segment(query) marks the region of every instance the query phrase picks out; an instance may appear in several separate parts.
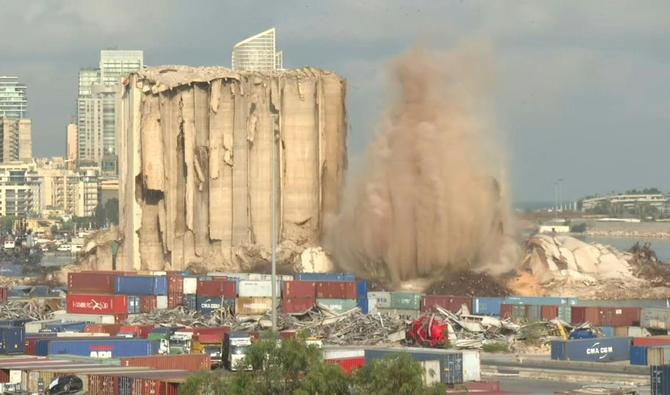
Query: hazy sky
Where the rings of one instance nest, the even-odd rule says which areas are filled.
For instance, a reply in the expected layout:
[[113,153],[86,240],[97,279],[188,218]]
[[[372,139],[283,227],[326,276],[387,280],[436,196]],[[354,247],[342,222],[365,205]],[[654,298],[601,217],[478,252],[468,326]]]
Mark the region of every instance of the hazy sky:
[[316,66],[336,71],[348,79],[348,102],[351,128],[350,155],[354,161],[364,152],[386,98],[386,64],[415,44],[445,50],[470,37],[488,41],[494,52],[498,75],[493,106],[509,152],[509,169],[515,200],[553,200],[553,181],[563,177],[565,197],[573,198],[590,193],[649,186],[670,190],[670,167],[667,160],[670,141],[670,1],[444,1],[343,0],[333,1],[158,1],[138,0],[88,1],[54,0],[0,1],[0,74],[17,75],[28,85],[30,113],[33,120],[33,152],[40,156],[64,154],[65,126],[74,115],[78,69],[98,64],[100,48],[144,49],[146,64],[230,65],[230,52],[235,42],[274,25],[278,30],[278,45],[284,52],[284,67]]

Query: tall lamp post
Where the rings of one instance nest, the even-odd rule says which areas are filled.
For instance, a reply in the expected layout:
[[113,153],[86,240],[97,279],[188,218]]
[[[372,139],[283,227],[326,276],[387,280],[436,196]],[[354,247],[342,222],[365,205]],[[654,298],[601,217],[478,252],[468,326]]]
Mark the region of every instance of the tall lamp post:
[[277,300],[276,255],[277,233],[277,220],[276,216],[277,196],[276,188],[277,184],[276,163],[278,156],[276,152],[277,140],[277,130],[276,127],[273,131],[272,140],[272,153],[271,157],[272,169],[272,189],[271,194],[272,208],[271,212],[272,218],[271,264],[272,270],[271,278],[272,308],[272,330],[276,332],[277,330]]

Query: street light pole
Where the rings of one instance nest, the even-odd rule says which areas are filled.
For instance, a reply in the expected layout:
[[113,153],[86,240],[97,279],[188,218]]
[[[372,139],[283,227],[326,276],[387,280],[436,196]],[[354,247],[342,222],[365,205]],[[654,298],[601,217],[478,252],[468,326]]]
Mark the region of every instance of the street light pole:
[[272,141],[272,153],[271,157],[272,169],[272,189],[271,193],[272,207],[271,211],[272,219],[271,265],[272,267],[271,281],[272,303],[272,329],[275,333],[277,330],[277,302],[276,253],[277,234],[276,201],[277,197],[276,188],[277,183],[276,164],[276,149],[277,137],[276,130],[273,130]]

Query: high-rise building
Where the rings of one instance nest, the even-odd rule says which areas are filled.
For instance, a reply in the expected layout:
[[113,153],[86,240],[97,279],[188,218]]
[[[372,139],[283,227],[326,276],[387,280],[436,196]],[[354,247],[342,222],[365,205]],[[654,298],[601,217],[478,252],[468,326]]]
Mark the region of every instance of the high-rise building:
[[36,172],[39,178],[40,210],[44,216],[48,213],[61,215],[92,216],[98,203],[98,178],[96,170],[89,170],[75,171],[66,168],[64,158],[51,158],[54,160],[37,160]]
[[283,68],[283,55],[281,51],[277,51],[276,46],[276,32],[274,27],[270,29],[248,38],[236,44],[233,49],[232,56],[232,69],[237,70],[262,71],[271,71]]
[[33,163],[27,164],[4,164],[0,165],[0,216],[11,216],[24,217],[38,212],[40,208],[40,182]]
[[8,163],[21,161],[28,162],[32,160],[32,125],[30,119],[14,119],[0,116],[0,163]]
[[66,158],[68,162],[68,168],[73,168],[77,165],[78,151],[78,139],[77,130],[78,128],[76,124],[71,123],[67,125],[66,140]]
[[27,118],[28,100],[27,101],[26,85],[19,82],[18,77],[12,76],[0,76],[0,116],[1,116],[11,119],[20,119]]
[[81,69],[79,76],[79,86],[77,126],[78,160],[84,163],[102,164],[104,158],[114,158],[116,154],[116,133],[115,129],[117,93],[121,82],[126,75],[139,70],[143,67],[143,51],[129,50],[101,50],[100,55],[99,69]]

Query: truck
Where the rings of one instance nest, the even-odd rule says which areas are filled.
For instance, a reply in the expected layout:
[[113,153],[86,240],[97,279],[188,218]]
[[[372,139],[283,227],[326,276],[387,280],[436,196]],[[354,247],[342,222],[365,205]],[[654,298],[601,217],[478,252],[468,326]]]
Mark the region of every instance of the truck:
[[169,338],[168,351],[167,353],[171,355],[191,354],[192,350],[192,343],[193,333],[184,331],[175,331]]
[[159,341],[160,343],[158,354],[169,354],[170,346],[170,340],[171,336],[175,333],[175,329],[166,327],[157,327],[152,330],[146,339],[154,341]]
[[242,332],[232,332],[224,334],[223,351],[224,364],[226,368],[232,371],[245,370],[252,370],[252,366],[250,364],[246,367],[240,365],[246,356],[251,345],[251,337],[248,333]]
[[212,368],[216,368],[222,366],[222,342],[203,342],[198,336],[192,340],[192,354],[208,354],[210,357]]

